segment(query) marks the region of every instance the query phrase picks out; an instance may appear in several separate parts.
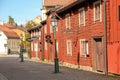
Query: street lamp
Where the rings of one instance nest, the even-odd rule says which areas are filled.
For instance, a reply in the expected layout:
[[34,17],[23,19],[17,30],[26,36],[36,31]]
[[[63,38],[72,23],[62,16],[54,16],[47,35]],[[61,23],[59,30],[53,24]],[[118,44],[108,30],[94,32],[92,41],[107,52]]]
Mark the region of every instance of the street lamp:
[[54,63],[55,73],[58,73],[59,71],[59,67],[58,58],[56,46],[56,29],[58,22],[57,18],[55,17],[57,16],[52,16],[51,19],[51,25],[53,26],[54,30],[54,42],[55,54]]
[[20,56],[21,60],[19,61],[23,62],[24,61],[23,56],[23,49],[24,45],[23,41],[23,37],[24,36],[20,35],[20,42],[21,40],[20,45]]

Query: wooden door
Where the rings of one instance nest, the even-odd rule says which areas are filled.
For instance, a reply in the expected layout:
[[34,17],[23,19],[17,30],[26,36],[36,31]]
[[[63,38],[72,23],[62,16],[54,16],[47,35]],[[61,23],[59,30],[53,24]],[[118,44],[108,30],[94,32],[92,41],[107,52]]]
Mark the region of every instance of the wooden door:
[[102,38],[94,38],[93,41],[93,48],[94,54],[93,53],[94,57],[93,61],[94,60],[93,62],[95,63],[93,65],[95,66],[93,66],[95,70],[100,71],[104,71],[104,62],[105,62],[104,58],[104,54],[103,51],[104,53],[103,49]]

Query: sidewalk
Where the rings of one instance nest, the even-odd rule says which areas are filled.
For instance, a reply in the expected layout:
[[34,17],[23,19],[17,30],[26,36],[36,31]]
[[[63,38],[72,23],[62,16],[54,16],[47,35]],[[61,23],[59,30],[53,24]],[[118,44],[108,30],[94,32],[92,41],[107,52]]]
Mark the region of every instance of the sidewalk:
[[[97,78],[99,79],[90,79],[93,80],[120,80],[120,76],[119,75],[111,74],[106,75],[102,73],[98,72],[95,72],[87,71],[79,69],[73,68],[59,64],[59,66],[65,68],[78,71],[82,73],[85,73],[84,77],[86,74],[94,75],[95,77],[93,78],[97,77],[95,78],[100,77],[101,77],[101,79]],[[41,63],[52,65],[54,65],[54,63],[52,62],[45,61],[34,59],[26,59],[29,61]],[[87,80],[89,80],[88,78]],[[80,74],[80,76],[81,76],[81,75]],[[97,76],[95,76],[95,75],[96,75]],[[89,77],[90,77],[90,76],[89,75]]]

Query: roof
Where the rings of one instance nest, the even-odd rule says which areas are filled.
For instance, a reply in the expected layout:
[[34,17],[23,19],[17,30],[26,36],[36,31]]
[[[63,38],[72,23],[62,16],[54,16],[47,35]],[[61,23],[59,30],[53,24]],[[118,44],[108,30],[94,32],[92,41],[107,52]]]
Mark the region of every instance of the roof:
[[8,38],[11,39],[19,39],[19,36],[16,34],[18,33],[16,33],[5,26],[0,26],[0,31],[3,31]]
[[40,24],[38,24],[38,25],[31,28],[27,30],[29,32],[33,30],[38,29],[43,26]]
[[18,29],[24,32],[26,32],[28,30],[24,27],[19,27],[21,26],[17,27],[7,27],[10,29]]
[[59,5],[63,5],[69,2],[70,1],[72,0],[43,0],[43,6],[54,6]]
[[53,11],[57,11],[58,14],[70,9],[75,6],[78,5],[83,2],[87,0],[70,0],[70,1],[60,7],[56,8],[58,7],[50,9],[46,14],[48,15]]
[[72,0],[70,1],[64,5],[59,9],[58,8],[57,13],[60,13],[64,11],[73,7],[83,2],[84,1],[86,0]]

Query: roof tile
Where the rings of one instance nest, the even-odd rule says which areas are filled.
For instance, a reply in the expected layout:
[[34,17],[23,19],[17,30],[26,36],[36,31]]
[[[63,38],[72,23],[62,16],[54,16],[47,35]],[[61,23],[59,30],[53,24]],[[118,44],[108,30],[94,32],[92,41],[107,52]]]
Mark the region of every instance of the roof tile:
[[4,32],[8,38],[12,38],[19,39],[19,37],[16,33],[5,26],[0,26],[0,30]]
[[72,0],[44,0],[43,5],[46,6],[52,6],[59,5],[63,5],[71,1]]

